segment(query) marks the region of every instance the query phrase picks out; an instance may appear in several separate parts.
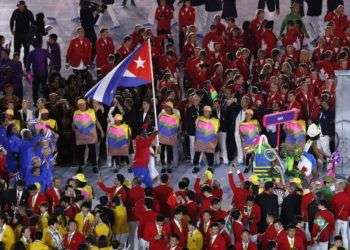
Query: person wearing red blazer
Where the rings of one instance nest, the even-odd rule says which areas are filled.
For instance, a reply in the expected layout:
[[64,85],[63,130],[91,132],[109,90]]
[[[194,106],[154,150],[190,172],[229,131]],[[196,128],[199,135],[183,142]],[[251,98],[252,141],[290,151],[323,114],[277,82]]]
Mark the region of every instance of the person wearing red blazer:
[[48,189],[47,189],[46,193],[47,199],[49,203],[51,209],[50,209],[53,213],[55,206],[56,206],[60,204],[61,194],[60,188],[61,186],[61,182],[60,178],[56,177],[54,177],[53,182],[53,186]]
[[77,30],[79,36],[71,40],[67,51],[66,57],[66,61],[73,69],[80,70],[85,70],[90,64],[91,66],[92,50],[92,45],[89,39],[85,37],[85,33],[83,28],[79,27]]
[[208,184],[200,186],[200,177],[197,177],[195,181],[194,188],[195,192],[200,196],[201,200],[201,204],[200,209],[201,213],[203,213],[203,211],[210,209],[210,208],[212,201],[215,197],[212,193],[212,189],[211,186],[207,185]]
[[297,236],[296,233],[296,227],[293,225],[289,225],[287,231],[287,233],[280,233],[278,237],[277,248],[277,250],[306,250],[304,246],[303,239]]
[[174,212],[174,217],[170,222],[171,233],[177,235],[178,237],[179,242],[179,246],[183,248],[186,246],[188,231],[188,225],[186,221],[183,216],[183,212],[181,208],[177,208]]
[[125,203],[128,213],[128,221],[134,221],[136,220],[134,212],[134,208],[137,201],[142,200],[144,200],[145,196],[145,192],[143,187],[141,185],[142,183],[140,179],[141,178],[135,177],[132,182],[132,186],[131,189],[127,190],[126,203]]
[[334,11],[330,12],[325,16],[324,20],[327,22],[332,22],[334,27],[334,34],[340,38],[342,37],[347,27],[348,28],[350,26],[350,22],[344,12],[344,6],[342,5],[338,5],[338,6]]
[[173,192],[173,188],[169,185],[169,176],[166,174],[162,174],[160,178],[161,183],[159,184],[161,185],[156,186],[153,191],[155,199],[159,202],[160,208],[160,213],[166,217],[169,217],[171,214],[171,209],[168,203],[168,200],[170,196],[171,196]]
[[110,54],[114,54],[115,50],[113,41],[111,37],[109,36],[108,29],[104,28],[103,27],[100,31],[100,38],[97,40],[96,45],[96,64],[97,68],[100,68],[106,65],[108,65],[108,57]]
[[[302,241],[305,250],[306,248],[307,250],[308,242],[306,234],[305,224],[303,220],[303,217],[299,215],[297,215],[295,219],[296,223],[296,237],[299,237]],[[309,234],[310,236],[310,233]]]
[[191,0],[185,0],[183,6],[180,8],[178,16],[179,24],[179,45],[180,51],[181,53],[183,48],[185,36],[186,30],[188,26],[194,25],[196,17],[196,13],[195,9],[191,6]]
[[241,236],[245,228],[242,221],[243,217],[241,212],[238,209],[231,212],[231,215],[234,221],[233,221],[232,225],[232,229],[235,240],[235,244],[236,243],[240,241],[241,241]]
[[168,247],[167,249],[172,250],[182,250],[185,248],[181,246],[180,243],[178,235],[174,234],[173,233],[170,237]]
[[328,249],[328,244],[330,240],[333,235],[335,227],[335,219],[333,214],[325,207],[328,205],[328,201],[324,200],[321,200],[318,205],[318,211],[315,215],[315,221],[319,221],[327,225],[323,228],[319,225],[316,223],[313,224],[312,231],[311,233],[312,239],[315,244],[316,249]]
[[221,209],[221,200],[218,198],[214,198],[212,201],[210,209],[211,213],[212,220],[216,222],[221,219],[225,219],[227,217],[228,213],[228,212]]
[[40,192],[40,184],[33,184],[28,188],[30,193],[27,199],[27,207],[31,209],[32,209],[33,212],[37,214],[40,214],[40,205],[46,203],[47,203],[47,199],[45,193]]
[[171,231],[170,227],[166,222],[165,224],[165,219],[162,215],[158,215],[154,221],[148,222],[145,226],[144,235],[143,233],[142,239],[148,243],[149,245],[149,249],[152,250],[162,250],[166,249],[169,237],[171,233]]
[[258,223],[260,223],[261,217],[261,209],[259,205],[254,202],[254,197],[250,196],[247,200],[246,205],[243,211],[240,212],[244,215],[242,220],[245,225],[249,225],[249,231],[254,242],[258,241],[257,240],[258,228]]
[[248,230],[244,230],[242,233],[241,237],[241,241],[237,242],[235,245],[235,249],[238,250],[256,250],[258,249],[256,244],[249,239],[251,238]]
[[237,171],[238,176],[241,184],[241,187],[237,186],[234,181],[233,172],[234,170],[236,173],[236,171],[233,166],[232,171],[228,171],[228,181],[232,191],[234,197],[232,200],[232,204],[238,209],[242,211],[243,211],[245,205],[248,197],[251,195],[251,190],[250,192],[249,188],[245,183],[243,174],[239,171]]
[[128,56],[131,51],[132,51],[133,45],[133,38],[131,36],[127,36],[125,37],[124,37],[122,46],[117,50],[117,52],[119,55],[121,60]]
[[102,176],[100,177],[97,183],[97,186],[104,192],[105,192],[109,199],[110,200],[111,200],[116,196],[117,196],[122,199],[122,200],[125,205],[127,195],[125,190],[123,186],[125,179],[125,177],[121,174],[117,174],[117,176],[114,181],[114,185],[113,185],[109,187],[105,185],[103,181]]
[[142,213],[138,215],[139,223],[138,230],[138,234],[139,238],[144,238],[144,234],[146,233],[145,227],[147,223],[153,222],[156,220],[158,213],[153,210],[153,199],[151,198],[145,198],[144,204],[145,208],[145,209]]
[[268,249],[268,245],[270,241],[276,241],[277,236],[277,232],[274,225],[274,216],[270,214],[267,214],[266,219],[266,221],[268,225],[266,230],[262,235],[261,239],[262,245],[262,249],[264,250]]
[[277,47],[277,42],[278,40],[276,36],[273,32],[273,21],[268,21],[265,25],[264,30],[261,35],[261,49],[265,50],[267,55],[270,55],[272,50]]
[[171,34],[171,21],[173,18],[173,9],[168,4],[167,6],[166,0],[160,0],[159,3],[159,5],[156,10],[155,15],[155,19],[157,22],[157,32],[158,36],[161,35]]
[[226,224],[226,220],[224,219],[219,219],[219,220],[215,222],[218,223],[220,232],[220,234],[225,240],[227,246],[233,245],[232,244],[230,232],[227,231]]
[[213,223],[213,222],[211,219],[210,210],[207,210],[203,212],[201,220],[199,225],[199,229],[201,232],[203,236],[203,244],[206,248],[209,244],[210,236],[210,228]]
[[207,250],[222,250],[227,248],[229,246],[226,246],[226,242],[222,235],[220,235],[219,230],[219,226],[217,223],[213,223],[210,227],[210,236],[208,244]]
[[63,241],[64,249],[69,250],[78,250],[80,244],[84,243],[85,241],[85,237],[83,234],[79,233],[77,229],[77,225],[75,221],[74,220],[70,220],[68,224],[68,232],[64,237]]

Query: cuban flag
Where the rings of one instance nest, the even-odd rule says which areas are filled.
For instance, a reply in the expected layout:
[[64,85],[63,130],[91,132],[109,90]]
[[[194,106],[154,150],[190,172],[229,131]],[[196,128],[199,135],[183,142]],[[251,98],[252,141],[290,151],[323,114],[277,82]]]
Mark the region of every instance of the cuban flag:
[[148,40],[138,47],[130,54],[123,60],[111,71],[93,87],[86,93],[85,98],[89,98],[105,104],[109,106],[111,105],[114,97],[115,91],[118,87],[136,87],[148,84],[152,82],[153,75],[152,60],[150,40]]

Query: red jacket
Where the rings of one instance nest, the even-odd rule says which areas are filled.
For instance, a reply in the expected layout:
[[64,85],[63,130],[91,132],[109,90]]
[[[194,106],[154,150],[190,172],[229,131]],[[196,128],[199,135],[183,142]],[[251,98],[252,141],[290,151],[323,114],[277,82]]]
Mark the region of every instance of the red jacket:
[[319,226],[315,224],[313,224],[311,235],[312,235],[312,238],[316,237],[319,233],[319,241],[322,242],[328,242],[333,234],[334,233],[334,229],[335,223],[334,216],[329,210],[325,209],[326,210],[321,210],[316,213],[315,218],[316,218],[319,216],[321,216],[328,224],[325,229],[322,230],[322,233]]
[[213,239],[212,235],[209,240],[207,250],[221,250],[226,249],[226,242],[222,235],[218,234],[214,240]]
[[267,228],[263,235],[262,236],[262,249],[265,250],[267,249],[269,241],[271,241],[276,240],[277,236],[277,232],[274,226],[274,224],[269,224]]
[[170,6],[166,5],[167,6],[161,6],[157,7],[155,14],[155,19],[158,21],[157,30],[170,30],[171,28],[171,21],[173,17],[173,10]]
[[251,242],[249,242],[248,247],[247,249],[243,249],[243,244],[241,240],[240,242],[236,243],[235,248],[235,250],[256,250],[258,249],[255,243]]
[[101,37],[97,40],[96,45],[96,64],[97,68],[99,68],[103,66],[108,64],[108,60],[107,59],[110,54],[114,54],[114,46],[112,38],[108,37],[104,39]]
[[82,40],[78,37],[70,41],[66,56],[66,61],[73,67],[77,67],[79,66],[81,61],[83,62],[85,66],[89,65],[91,64],[92,52],[92,45],[89,39],[85,37]]
[[[150,222],[145,225],[145,229],[143,237],[144,240],[149,242],[150,244],[150,249],[158,250],[163,250],[165,249],[160,247],[166,247],[167,243],[167,241],[171,233],[170,227],[169,225],[165,223],[162,228],[162,232],[158,232],[157,228],[156,223],[155,221],[151,222]],[[159,235],[157,234],[161,234],[163,237],[163,238],[159,240],[155,240],[155,236]]]
[[169,185],[161,184],[159,185],[153,189],[154,197],[154,198],[158,200],[160,207],[160,213],[167,217],[170,216],[171,212],[171,209],[167,202],[169,198],[169,197],[173,192],[173,190]]
[[191,202],[187,202],[186,206],[187,210],[187,213],[190,218],[195,221],[198,220],[199,214],[200,216],[200,209],[198,203],[197,203],[193,201],[189,201]]
[[154,223],[156,220],[158,213],[152,210],[147,210],[143,212],[141,217],[139,218],[138,235],[139,238],[144,238],[146,233],[146,225],[149,223]]
[[74,220],[77,213],[79,213],[81,211],[79,207],[74,204],[70,204],[72,205],[67,205],[69,206],[64,209],[64,215],[68,217],[69,219]]
[[176,234],[179,238],[179,246],[184,247],[186,247],[187,238],[188,234],[188,226],[186,221],[184,220],[186,219],[182,219],[181,224],[181,229],[178,227],[173,218],[170,222],[171,233],[174,234]]
[[47,199],[45,193],[43,193],[39,192],[35,200],[33,200],[33,196],[31,195],[28,196],[27,200],[27,204],[28,208],[32,209],[33,212],[39,214],[40,214],[40,205],[46,203],[47,201]]
[[156,134],[153,134],[147,137],[137,136],[135,140],[136,148],[135,156],[134,158],[133,167],[147,167],[149,162],[150,157],[150,153],[149,148],[151,145],[156,136]]
[[61,196],[60,194],[60,190],[56,190],[56,189],[52,187],[46,190],[46,196],[51,208],[53,209],[56,205],[59,205]]
[[350,197],[344,192],[338,192],[340,193],[336,193],[332,198],[331,202],[333,211],[335,218],[340,220],[347,221],[350,215]]
[[[247,199],[250,194],[251,196],[251,192],[250,191],[236,186],[235,182],[234,181],[233,174],[229,172],[228,174],[228,178],[229,184],[233,193],[234,198],[232,199],[232,203],[236,205],[234,206],[241,211],[242,211],[245,205]],[[239,176],[241,182],[244,182],[244,178],[242,173],[241,173],[237,176]]]
[[128,55],[131,51],[130,49],[123,45],[117,50],[117,52],[121,57],[121,59],[123,59],[128,56]]
[[311,191],[310,193],[303,195],[301,201],[301,215],[303,218],[304,222],[308,222],[308,207],[310,204],[315,198],[314,194]]
[[236,221],[235,220],[232,224],[232,229],[235,240],[236,243],[240,241],[241,241],[241,236],[243,232],[245,229],[244,225],[242,225],[244,224]]
[[328,22],[332,22],[334,25],[334,34],[340,38],[342,37],[347,27],[349,27],[349,21],[347,16],[345,15],[337,15],[335,11],[331,11],[333,12],[329,12],[325,17],[324,20]]
[[225,219],[227,217],[228,213],[228,212],[221,209],[215,210],[214,209],[210,209],[211,214],[211,218],[213,221],[217,221],[221,219]]
[[221,48],[223,48],[224,42],[221,35],[216,32],[210,31],[204,36],[203,40],[202,47],[206,49],[208,51],[213,51],[214,42],[215,43],[219,43],[221,44]]
[[126,201],[126,196],[127,196],[126,192],[123,186],[120,186],[118,187],[114,185],[110,187],[108,187],[102,182],[97,182],[98,187],[104,192],[106,193],[109,198],[109,200],[111,200],[116,196],[117,196],[123,201],[124,205]]
[[269,55],[271,54],[272,49],[276,48],[277,46],[277,41],[278,41],[273,31],[269,30],[266,30],[262,33],[261,38],[261,48],[266,51],[266,54]]
[[72,236],[70,240],[69,239],[69,234],[67,233],[64,237],[63,241],[64,249],[69,250],[78,250],[80,244],[84,243],[85,241],[85,236],[82,234],[78,232],[75,232],[73,236]]
[[182,6],[180,9],[178,18],[179,22],[179,25],[181,28],[189,26],[194,25],[195,21],[196,15],[195,9],[191,6],[187,7],[186,6]]
[[306,237],[306,234],[304,230],[300,228],[296,227],[296,237],[300,238],[303,244],[305,250],[306,248],[307,250],[308,241]]
[[145,195],[144,194],[144,188],[138,185],[137,186],[133,186],[130,190],[127,191],[126,203],[125,203],[128,213],[128,220],[130,221],[134,221],[136,220],[134,212],[134,208],[136,204],[136,202],[140,200],[144,200]]
[[302,238],[301,238],[296,235],[295,234],[294,241],[294,245],[292,246],[290,246],[287,235],[285,232],[282,232],[278,235],[277,240],[277,249],[280,250],[306,250],[304,246]]
[[246,214],[245,215],[244,210],[240,212],[243,214],[243,222],[245,225],[249,225],[249,230],[251,235],[256,235],[258,232],[258,224],[261,220],[261,209],[259,205],[255,203],[251,209],[251,210],[250,214]]

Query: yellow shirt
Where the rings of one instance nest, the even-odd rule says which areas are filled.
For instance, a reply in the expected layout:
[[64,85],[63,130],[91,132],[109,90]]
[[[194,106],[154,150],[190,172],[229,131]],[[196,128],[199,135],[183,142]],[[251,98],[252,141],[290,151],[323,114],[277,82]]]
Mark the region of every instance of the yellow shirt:
[[96,246],[92,245],[89,247],[89,250],[98,250],[100,249]]
[[111,232],[110,228],[107,224],[103,223],[100,223],[96,225],[94,229],[94,232],[97,237],[99,237],[103,235],[109,237]]
[[202,250],[203,246],[203,237],[201,232],[197,229],[192,233],[189,232],[188,235],[187,246],[188,250]]
[[49,247],[42,242],[43,241],[37,240],[29,244],[28,250],[49,250]]
[[4,242],[5,250],[11,250],[13,245],[14,245],[15,241],[15,234],[12,228],[8,225],[4,224],[3,227],[3,231],[0,235],[0,241]]
[[[88,232],[84,232],[84,224],[85,226],[85,230],[89,230],[88,231],[92,230],[92,226],[94,221],[94,217],[90,212],[85,218],[84,216],[81,211],[80,213],[76,214],[75,219],[75,220],[77,224],[78,231],[83,234],[87,233]],[[91,225],[88,225],[89,224]]]
[[89,114],[93,122],[96,123],[96,117],[94,109],[88,109],[84,111],[76,110],[74,113],[74,115],[84,114],[88,113],[86,114]]
[[[48,249],[53,249],[54,247],[54,243],[53,243],[51,234],[49,230],[49,227],[45,227],[43,231],[43,235],[42,242],[50,248]],[[62,239],[63,239],[63,235],[60,230],[59,228],[58,231],[60,234]]]
[[127,219],[127,211],[125,206],[121,205],[120,205],[113,208],[114,218],[115,223],[114,224],[112,229],[114,234],[124,234],[129,232],[128,224]]
[[42,232],[45,228],[49,227],[48,226],[48,222],[49,216],[48,212],[43,213],[45,214],[40,215],[39,220],[39,227]]
[[88,196],[87,198],[86,196],[87,199],[92,200],[93,198],[93,190],[91,186],[90,185],[86,185],[82,188],[78,188],[78,190],[82,190],[81,191],[86,193]]

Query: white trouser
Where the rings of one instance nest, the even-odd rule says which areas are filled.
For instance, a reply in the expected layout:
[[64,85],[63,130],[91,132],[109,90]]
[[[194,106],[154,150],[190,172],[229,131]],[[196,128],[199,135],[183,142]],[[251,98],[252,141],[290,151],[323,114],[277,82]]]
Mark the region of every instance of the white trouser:
[[349,228],[348,221],[341,220],[337,219],[335,223],[335,227],[334,236],[338,235],[342,235],[343,245],[346,250],[349,249],[349,242],[348,238]]
[[244,159],[243,151],[242,146],[241,138],[239,133],[237,130],[235,133],[235,139],[237,150],[237,163],[242,164]]
[[209,30],[210,26],[213,24],[214,18],[217,15],[221,15],[221,12],[223,11],[216,11],[214,12],[205,12],[207,13],[206,22],[206,30]]
[[312,250],[328,250],[328,242],[319,242],[317,243],[312,246]]
[[310,34],[310,39],[313,40],[321,36],[322,34],[322,32],[320,18],[319,16],[307,16],[306,26],[309,36]]
[[309,241],[311,241],[311,236],[309,228],[309,223],[307,222],[305,222],[305,228],[304,233],[305,231],[306,239]]
[[109,5],[107,5],[107,8],[105,13],[104,11],[104,14],[99,17],[96,23],[96,25],[100,26],[104,15],[106,15],[106,12],[107,12],[111,19],[113,23],[114,28],[115,27],[119,27],[120,25],[119,21],[118,21],[116,16],[115,7],[116,3],[113,4]]
[[134,250],[138,250],[139,248],[139,240],[137,235],[138,223],[139,222],[134,221],[130,221],[129,223],[128,221],[129,229],[129,237],[128,239],[129,249]]
[[119,234],[115,235],[115,236],[114,238],[119,241],[122,245],[122,246],[126,246],[128,238],[128,233],[124,233],[126,234]]
[[228,164],[228,159],[227,150],[226,139],[227,135],[226,132],[220,132],[218,137],[219,141],[220,150],[222,159],[224,164]]
[[275,17],[275,13],[274,11],[272,12],[269,11],[267,7],[266,6],[264,11],[265,13],[265,19],[268,21],[274,21]]
[[194,146],[195,140],[195,136],[189,136],[190,143],[189,147],[190,145],[190,151],[191,163],[193,163],[194,156],[195,152]]
[[330,145],[330,137],[327,135],[321,135],[317,141],[317,147],[323,151],[326,155],[326,157],[330,157],[331,156]]
[[201,6],[196,6],[194,7],[196,12],[196,16],[195,25],[197,28],[197,34],[200,34],[204,35],[204,27],[207,15],[207,12],[205,10],[205,5],[199,5]]
[[149,242],[144,240],[145,239],[140,239],[139,250],[148,250],[149,248]]

